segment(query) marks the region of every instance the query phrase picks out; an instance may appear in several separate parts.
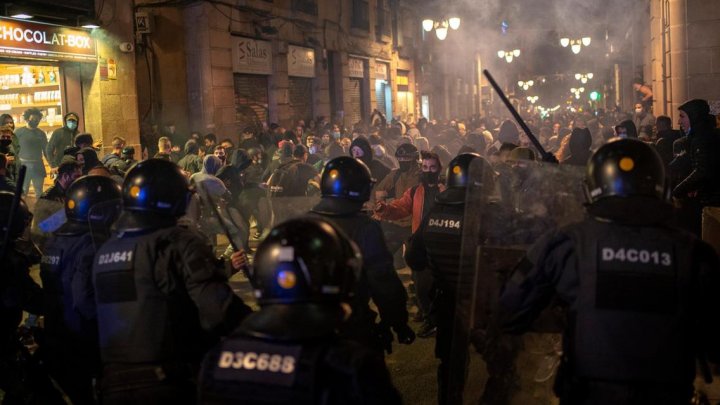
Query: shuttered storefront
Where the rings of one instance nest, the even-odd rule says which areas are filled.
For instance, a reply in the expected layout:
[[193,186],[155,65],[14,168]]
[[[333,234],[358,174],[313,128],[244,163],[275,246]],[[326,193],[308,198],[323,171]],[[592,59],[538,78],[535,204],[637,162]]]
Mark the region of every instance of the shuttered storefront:
[[290,117],[295,122],[301,118],[307,122],[313,117],[312,105],[313,107],[312,90],[312,78],[289,77],[289,103]]
[[359,122],[363,119],[362,105],[363,105],[362,95],[362,91],[363,79],[350,78],[350,85],[348,90],[349,98],[349,104],[348,119],[352,126]]
[[268,123],[268,76],[240,74],[235,73],[234,76],[234,84],[236,115],[236,119],[240,128],[250,125],[260,128],[262,123]]

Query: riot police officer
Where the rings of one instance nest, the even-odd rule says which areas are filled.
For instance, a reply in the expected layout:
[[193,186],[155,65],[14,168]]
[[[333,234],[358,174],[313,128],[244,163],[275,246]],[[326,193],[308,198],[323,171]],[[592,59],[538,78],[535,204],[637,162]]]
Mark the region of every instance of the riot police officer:
[[230,331],[251,311],[232,291],[223,268],[201,236],[191,230],[178,226],[177,221],[185,212],[190,194],[187,180],[174,163],[159,159],[151,159],[137,164],[127,173],[122,190],[123,211],[116,224],[117,231],[97,252],[93,265],[93,280],[97,310],[100,347],[103,368],[102,401],[107,404],[126,403],[130,401],[159,404],[192,403],[196,389],[192,381],[203,354],[219,336]]
[[556,388],[561,404],[688,404],[692,395],[697,356],[707,366],[706,360],[720,361],[720,328],[714,320],[720,308],[716,297],[720,287],[719,263],[711,247],[690,234],[670,227],[667,223],[672,216],[662,159],[649,145],[633,139],[621,139],[603,145],[589,160],[585,182],[589,219],[551,231],[538,240],[514,271],[499,300],[506,329],[513,332],[523,332],[555,296],[567,309],[567,323],[563,338],[563,357]]
[[[2,264],[0,274],[0,388],[4,393],[3,403],[43,403],[56,404],[61,403],[62,398],[52,387],[46,376],[42,375],[25,347],[21,345],[18,333],[18,327],[25,311],[35,315],[43,315],[45,308],[40,287],[30,276],[30,267],[40,262],[40,254],[36,247],[22,237],[31,221],[32,215],[21,198],[17,210],[10,221],[11,207],[15,194],[5,191],[0,191],[0,260]],[[8,246],[2,246],[6,240]]]
[[96,249],[108,235],[106,231],[117,217],[121,197],[120,186],[110,178],[102,176],[84,176],[73,182],[66,193],[65,212],[67,220],[45,243],[41,263],[41,275],[46,306],[44,340],[42,346],[42,351],[51,374],[74,404],[89,404],[95,402],[92,381],[99,371],[99,359],[95,310],[91,277],[92,264]]
[[[440,361],[438,368],[438,404],[461,404],[467,371],[468,347],[471,332],[465,322],[469,319],[471,287],[468,281],[472,280],[474,258],[465,253],[461,255],[460,248],[462,243],[465,208],[465,197],[470,178],[470,165],[482,167],[482,176],[491,190],[494,186],[494,172],[487,161],[477,153],[463,153],[451,160],[447,169],[447,188],[435,196],[435,203],[423,220],[412,241],[405,257],[410,267],[420,269],[429,268],[432,272],[435,288],[433,304],[437,321],[437,337],[435,343],[435,355]],[[489,375],[481,403],[503,403],[508,395],[509,385],[513,378],[513,342],[503,342],[490,349],[485,348],[485,355]],[[500,220],[496,212],[481,221],[487,229],[482,232],[491,237],[493,226],[488,222]],[[464,304],[459,304],[461,297]]]
[[[343,335],[380,350],[391,352],[394,338],[390,329],[396,333],[399,343],[410,344],[415,340],[415,334],[408,325],[407,294],[393,266],[393,258],[386,245],[380,225],[362,210],[364,204],[369,200],[374,181],[367,166],[361,160],[343,156],[331,160],[326,164],[321,177],[321,200],[310,212],[329,221],[347,234],[359,247],[364,259],[362,274],[356,286],[352,307],[353,313],[350,319],[343,327]],[[371,310],[368,304],[371,298],[379,310],[380,322],[376,324],[377,314]]]
[[356,279],[360,274],[362,259],[356,246],[344,235],[328,223],[317,218],[305,217],[284,222],[271,230],[268,237],[259,245],[255,258],[252,281],[261,309],[247,317],[232,334],[205,357],[200,379],[200,403],[205,404],[268,404],[273,403],[312,404],[398,404],[402,401],[390,380],[389,373],[380,354],[353,341],[341,339],[336,331],[349,314],[349,304]]

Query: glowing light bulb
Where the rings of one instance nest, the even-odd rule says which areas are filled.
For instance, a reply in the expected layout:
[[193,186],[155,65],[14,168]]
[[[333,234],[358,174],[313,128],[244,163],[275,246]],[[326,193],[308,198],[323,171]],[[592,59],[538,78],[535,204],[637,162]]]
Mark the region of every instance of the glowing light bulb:
[[571,47],[571,49],[574,54],[578,54],[581,50],[581,45],[579,44],[573,44]]
[[591,42],[591,37],[583,37],[581,40],[583,45],[585,46],[589,46]]
[[440,40],[445,40],[447,36],[448,30],[448,28],[444,26],[438,26],[435,30],[437,38]]
[[447,21],[449,21],[449,25],[451,29],[456,30],[460,27],[461,19],[458,17],[452,17]]
[[562,47],[566,47],[568,46],[570,42],[569,38],[561,38],[560,41],[560,43]]
[[429,32],[433,29],[434,25],[434,21],[431,19],[426,19],[422,21],[422,26],[425,31]]

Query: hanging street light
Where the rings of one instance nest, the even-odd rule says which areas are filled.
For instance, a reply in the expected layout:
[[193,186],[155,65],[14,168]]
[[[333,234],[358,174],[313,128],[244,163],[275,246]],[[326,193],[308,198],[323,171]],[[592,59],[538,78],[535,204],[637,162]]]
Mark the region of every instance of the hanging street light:
[[571,88],[570,91],[574,94],[576,99],[580,99],[580,94],[586,91],[584,87],[579,87],[581,88]]
[[581,50],[582,46],[586,47],[590,45],[591,41],[591,37],[583,37],[579,39],[573,39],[564,37],[560,39],[560,43],[562,47],[566,47],[570,46],[571,49],[574,54],[578,54]]
[[575,79],[580,81],[582,84],[586,84],[588,81],[589,80],[593,79],[594,74],[589,72],[584,74],[578,73],[575,74]]
[[534,85],[534,81],[533,80],[529,80],[527,81],[518,81],[517,85],[523,89],[523,90],[527,90]]
[[460,17],[453,14],[449,18],[443,17],[439,20],[427,18],[422,21],[422,26],[425,31],[428,32],[435,30],[436,36],[441,41],[446,39],[448,33],[448,29],[456,30],[460,28],[461,21]]
[[505,59],[507,63],[512,63],[513,59],[519,57],[521,52],[519,49],[515,49],[510,51],[501,50],[497,52],[498,57],[502,59],[503,58]]
[[537,96],[527,96],[526,98],[531,104],[535,104],[538,100],[540,98]]

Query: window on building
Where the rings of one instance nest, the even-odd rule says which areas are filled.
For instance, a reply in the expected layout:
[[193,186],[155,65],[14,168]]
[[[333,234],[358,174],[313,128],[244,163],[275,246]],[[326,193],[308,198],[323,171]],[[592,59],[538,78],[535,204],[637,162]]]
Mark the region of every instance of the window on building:
[[295,11],[299,11],[307,14],[316,15],[318,14],[317,0],[292,0],[292,9]]
[[369,23],[369,4],[368,0],[352,0],[352,28],[363,29],[361,30],[369,31],[370,24]]
[[392,33],[392,18],[391,9],[389,4],[390,0],[377,0],[376,11],[376,17],[377,21],[376,28],[376,39],[379,41],[389,41]]

